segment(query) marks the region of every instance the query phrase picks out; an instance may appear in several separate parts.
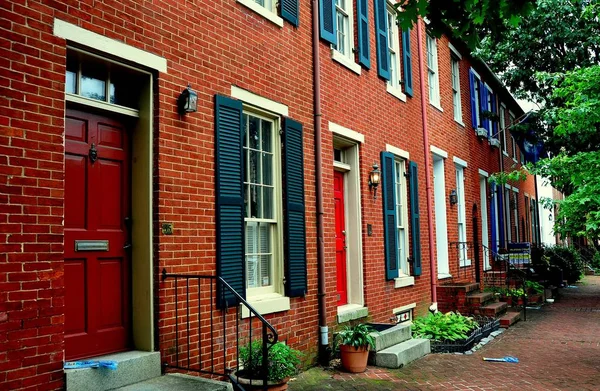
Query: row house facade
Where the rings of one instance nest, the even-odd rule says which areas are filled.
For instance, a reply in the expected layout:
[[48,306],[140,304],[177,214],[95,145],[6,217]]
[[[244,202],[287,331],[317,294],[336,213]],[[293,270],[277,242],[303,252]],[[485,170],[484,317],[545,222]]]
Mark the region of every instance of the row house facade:
[[[498,78],[461,43],[431,36],[423,22],[403,31],[397,23],[394,0],[299,1],[245,0],[140,2],[79,1],[71,2],[9,1],[2,4],[0,42],[6,53],[0,60],[0,384],[7,389],[60,389],[65,387],[64,362],[110,354],[148,353],[157,364],[179,360],[180,339],[190,348],[190,331],[182,335],[178,323],[191,321],[199,330],[192,343],[219,339],[224,351],[223,335],[211,335],[200,313],[215,312],[196,289],[162,277],[166,275],[220,276],[279,332],[279,339],[305,353],[305,362],[314,363],[340,325],[352,320],[386,323],[407,322],[435,307],[437,286],[449,281],[475,280],[511,242],[540,242],[534,180],[498,185],[487,182],[491,174],[520,167],[525,162],[509,129],[525,115]],[[197,111],[187,113],[177,102],[190,85]],[[182,294],[199,309],[191,315]],[[229,299],[218,289],[209,296],[222,295],[221,306]]]

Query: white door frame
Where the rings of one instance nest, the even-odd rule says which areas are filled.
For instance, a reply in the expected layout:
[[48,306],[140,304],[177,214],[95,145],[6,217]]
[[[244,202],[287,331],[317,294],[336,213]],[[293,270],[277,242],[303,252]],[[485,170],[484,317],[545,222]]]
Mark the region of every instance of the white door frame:
[[436,246],[438,279],[451,277],[450,271],[449,260],[446,203],[445,173],[444,160],[448,154],[432,146],[433,158],[434,194],[435,227],[436,231]]

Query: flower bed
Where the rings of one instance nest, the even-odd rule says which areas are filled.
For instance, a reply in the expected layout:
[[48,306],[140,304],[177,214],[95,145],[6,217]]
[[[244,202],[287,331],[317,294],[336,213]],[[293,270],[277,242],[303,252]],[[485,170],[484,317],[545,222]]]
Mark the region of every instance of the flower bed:
[[431,351],[433,353],[445,353],[464,352],[471,349],[472,347],[482,339],[488,337],[491,333],[499,328],[499,319],[484,317],[477,317],[473,319],[478,322],[480,326],[472,331],[468,337],[464,339],[453,341],[430,341]]

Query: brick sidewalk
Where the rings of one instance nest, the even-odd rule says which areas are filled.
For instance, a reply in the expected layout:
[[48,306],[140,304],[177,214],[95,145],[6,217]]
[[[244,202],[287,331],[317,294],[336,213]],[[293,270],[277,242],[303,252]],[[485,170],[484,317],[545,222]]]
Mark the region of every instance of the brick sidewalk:
[[[402,390],[600,390],[600,276],[588,276],[574,288],[562,289],[563,296],[554,303],[545,306],[540,310],[528,310],[526,322],[521,321],[473,355],[431,354],[399,370],[391,370],[369,367],[364,374],[350,374],[313,368],[301,374],[290,383],[289,391],[346,390],[372,391]],[[508,355],[519,358],[519,364],[484,362],[481,357],[502,357]]]

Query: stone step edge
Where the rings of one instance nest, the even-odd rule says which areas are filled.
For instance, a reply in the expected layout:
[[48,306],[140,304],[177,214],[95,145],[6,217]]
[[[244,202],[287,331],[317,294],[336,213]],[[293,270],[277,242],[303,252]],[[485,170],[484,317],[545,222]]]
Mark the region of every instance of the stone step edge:
[[412,334],[410,325],[401,324],[397,324],[390,328],[379,332],[375,332],[371,333],[375,341],[375,346],[374,351],[377,352],[381,351],[395,345],[411,339]]
[[419,338],[415,338],[403,342],[376,353],[370,357],[371,364],[379,367],[390,368],[400,368],[409,363],[430,353],[431,351],[430,343],[429,339]]

